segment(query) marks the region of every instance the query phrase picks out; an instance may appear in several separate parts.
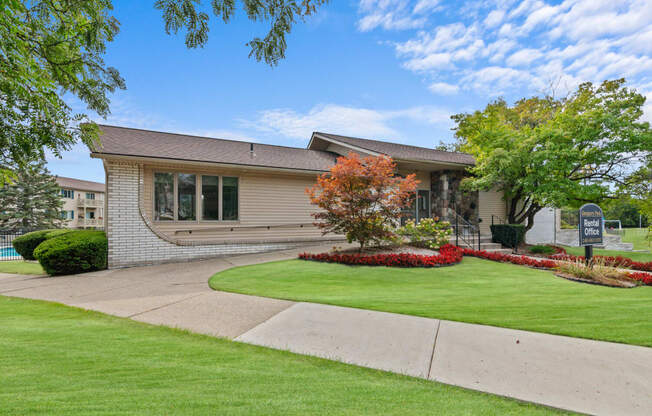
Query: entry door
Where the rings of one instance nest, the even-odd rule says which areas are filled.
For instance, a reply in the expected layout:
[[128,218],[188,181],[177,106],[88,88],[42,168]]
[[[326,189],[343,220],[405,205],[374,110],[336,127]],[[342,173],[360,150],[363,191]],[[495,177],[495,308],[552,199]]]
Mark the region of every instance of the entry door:
[[417,216],[417,222],[424,218],[430,218],[430,191],[426,190],[418,190],[417,197],[417,208],[416,212]]

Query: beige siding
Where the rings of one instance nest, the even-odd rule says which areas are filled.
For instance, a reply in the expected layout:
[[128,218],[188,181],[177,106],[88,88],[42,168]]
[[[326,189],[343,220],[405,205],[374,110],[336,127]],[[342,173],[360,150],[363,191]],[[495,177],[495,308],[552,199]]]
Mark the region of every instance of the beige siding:
[[414,172],[416,175],[416,179],[420,181],[418,185],[418,189],[426,190],[430,190],[431,188],[431,173],[426,171],[418,171]]
[[[153,175],[154,171],[167,172],[179,172],[225,176],[235,176],[239,178],[239,221],[167,221],[153,222],[157,229],[172,238],[197,241],[234,240],[252,241],[320,237],[320,231],[311,225],[314,220],[310,214],[316,210],[305,193],[305,189],[315,183],[317,174],[294,174],[239,170],[214,170],[203,168],[180,168],[174,165],[146,166],[144,173],[144,207],[146,216],[151,219],[153,210]],[[192,234],[184,231],[192,229]]]
[[480,190],[479,195],[479,216],[482,220],[481,227],[481,233],[490,233],[490,229],[492,214],[504,219],[506,210],[505,202],[502,198],[502,192],[491,191],[485,192]]

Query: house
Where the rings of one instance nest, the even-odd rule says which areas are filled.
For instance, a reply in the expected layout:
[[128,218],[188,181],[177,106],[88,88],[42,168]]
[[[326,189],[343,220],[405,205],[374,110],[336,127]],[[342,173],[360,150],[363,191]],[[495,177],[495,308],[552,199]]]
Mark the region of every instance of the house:
[[104,227],[104,203],[105,185],[101,183],[65,177],[57,176],[56,181],[59,186],[64,203],[62,210],[62,217],[65,227],[85,229],[87,228],[100,229]]
[[109,242],[109,268],[213,257],[226,254],[260,252],[290,248],[311,244],[342,240],[342,236],[322,234],[313,224],[311,213],[315,210],[304,191],[313,184],[318,175],[329,170],[338,156],[356,152],[362,155],[386,154],[396,161],[399,174],[415,173],[420,181],[414,206],[407,213],[416,219],[437,216],[480,225],[481,233],[488,234],[492,215],[504,216],[505,204],[498,192],[462,192],[459,185],[467,167],[475,162],[470,155],[380,141],[362,139],[317,132],[313,133],[307,148],[296,148],[101,125],[101,144],[91,149],[91,157],[103,159],[107,188],[105,226]]

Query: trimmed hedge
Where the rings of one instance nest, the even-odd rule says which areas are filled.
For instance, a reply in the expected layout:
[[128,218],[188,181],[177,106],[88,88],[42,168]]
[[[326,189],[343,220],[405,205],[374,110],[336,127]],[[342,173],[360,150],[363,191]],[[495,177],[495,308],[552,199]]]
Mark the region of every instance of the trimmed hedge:
[[44,241],[50,238],[73,231],[69,229],[45,229],[47,230],[42,230],[30,232],[16,238],[11,242],[15,250],[26,260],[36,260],[33,253],[37,246],[41,244]]
[[524,242],[526,230],[524,225],[520,224],[497,224],[489,226],[492,234],[492,241],[495,243],[500,243],[511,248],[517,247]]
[[101,231],[80,230],[68,232],[49,239],[40,244],[34,251],[34,256],[48,274],[53,275],[73,274],[105,269],[107,265],[108,242],[105,233]]

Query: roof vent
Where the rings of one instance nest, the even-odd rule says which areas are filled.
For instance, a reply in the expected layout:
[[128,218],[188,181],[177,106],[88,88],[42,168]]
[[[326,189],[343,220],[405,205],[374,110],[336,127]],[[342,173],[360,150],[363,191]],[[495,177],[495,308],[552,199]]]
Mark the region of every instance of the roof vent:
[[254,143],[250,143],[250,157],[253,158],[255,157],[254,148]]

